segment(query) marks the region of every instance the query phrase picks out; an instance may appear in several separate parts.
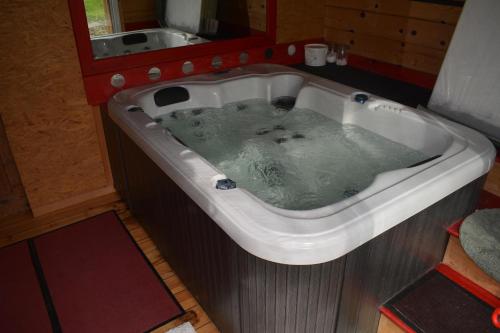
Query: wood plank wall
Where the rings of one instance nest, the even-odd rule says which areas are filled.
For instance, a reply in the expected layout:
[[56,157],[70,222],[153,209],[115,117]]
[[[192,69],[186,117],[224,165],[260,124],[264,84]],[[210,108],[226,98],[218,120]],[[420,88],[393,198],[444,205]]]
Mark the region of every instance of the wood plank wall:
[[0,27],[2,56],[0,58],[0,99],[2,103],[0,110],[9,142],[32,210],[37,215],[85,200],[96,195],[112,191],[111,182],[103,153],[105,149],[100,143],[95,114],[99,114],[97,109],[87,105],[69,13],[67,0],[10,0],[0,2]]
[[156,21],[155,11],[154,13],[155,0],[120,0],[120,6],[123,24],[142,22]]
[[325,0],[325,28],[324,35],[326,40],[350,45],[350,52],[373,59],[433,74],[438,73],[461,11],[461,7],[437,4],[426,2],[406,0]]
[[283,43],[311,39],[323,38],[325,14],[325,7],[324,0],[277,0],[277,43]]

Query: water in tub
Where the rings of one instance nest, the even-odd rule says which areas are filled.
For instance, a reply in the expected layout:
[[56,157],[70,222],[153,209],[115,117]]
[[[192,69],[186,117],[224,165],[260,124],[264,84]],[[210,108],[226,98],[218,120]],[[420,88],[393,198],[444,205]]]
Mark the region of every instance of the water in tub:
[[307,210],[321,207],[337,202],[354,195],[366,188],[372,183],[376,175],[386,171],[404,168],[427,158],[424,154],[354,125],[342,124],[311,110],[294,108],[285,100],[278,103],[270,104],[264,100],[249,100],[225,105],[223,108],[202,108],[174,111],[157,120],[182,142],[210,162],[223,173],[236,182],[238,187],[246,189],[264,201],[279,208],[295,210]]

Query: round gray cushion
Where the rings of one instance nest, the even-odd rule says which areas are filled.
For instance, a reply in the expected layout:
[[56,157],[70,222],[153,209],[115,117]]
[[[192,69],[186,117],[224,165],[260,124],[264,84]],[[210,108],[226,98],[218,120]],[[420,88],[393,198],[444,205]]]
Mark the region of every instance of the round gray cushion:
[[489,275],[500,282],[500,209],[486,209],[479,210],[467,217],[460,228],[460,241],[462,246],[469,257],[481,268]]

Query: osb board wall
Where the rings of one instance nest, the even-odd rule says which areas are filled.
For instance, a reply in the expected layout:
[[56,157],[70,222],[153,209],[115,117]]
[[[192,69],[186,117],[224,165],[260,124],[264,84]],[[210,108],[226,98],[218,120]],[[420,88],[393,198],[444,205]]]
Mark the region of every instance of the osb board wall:
[[461,11],[461,7],[436,4],[427,2],[404,0],[325,0],[325,39],[331,41],[350,45],[350,52],[370,58],[433,74],[438,73]]
[[86,101],[69,13],[67,0],[11,0],[0,2],[0,34],[9,38],[2,38],[2,55],[0,59],[0,98],[2,102],[1,114],[3,119],[7,136],[30,204],[35,214],[48,211],[89,196],[96,192],[103,193],[111,190],[102,157],[93,113],[94,109],[87,105]]
[[277,0],[277,43],[283,43],[309,39],[323,38],[325,10],[324,0]]
[[19,175],[6,137],[2,120],[0,114],[0,220],[6,217],[23,213],[29,211],[29,207]]
[[266,0],[247,0],[247,4],[249,17],[250,28],[260,31],[267,31],[267,11]]

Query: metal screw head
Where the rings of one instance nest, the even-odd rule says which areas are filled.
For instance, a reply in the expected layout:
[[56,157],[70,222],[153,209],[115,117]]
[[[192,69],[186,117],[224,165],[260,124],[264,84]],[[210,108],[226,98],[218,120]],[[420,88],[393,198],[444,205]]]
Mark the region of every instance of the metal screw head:
[[291,56],[295,55],[296,51],[296,46],[293,44],[292,44],[288,46],[288,55]]
[[223,63],[222,58],[220,56],[216,56],[214,57],[213,57],[211,65],[214,69],[218,69],[222,67]]
[[126,82],[125,77],[121,74],[117,73],[112,76],[110,80],[111,85],[116,88],[120,88],[124,86]]
[[240,64],[244,64],[248,63],[249,59],[249,54],[246,52],[242,52],[241,54],[240,52],[239,58]]
[[149,69],[148,73],[148,77],[151,81],[155,81],[159,79],[160,79],[161,75],[161,70],[157,67],[153,67]]
[[182,70],[184,74],[189,74],[193,72],[194,70],[194,64],[190,61],[186,61],[182,66]]

